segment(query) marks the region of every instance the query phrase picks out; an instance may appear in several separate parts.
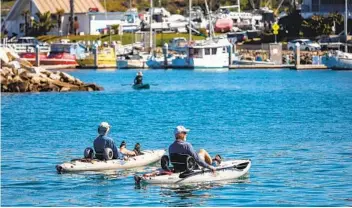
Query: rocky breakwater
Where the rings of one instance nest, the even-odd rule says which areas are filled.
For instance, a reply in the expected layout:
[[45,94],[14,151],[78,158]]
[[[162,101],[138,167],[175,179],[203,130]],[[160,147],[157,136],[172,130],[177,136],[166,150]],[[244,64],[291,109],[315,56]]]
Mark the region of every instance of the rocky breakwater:
[[85,83],[78,79],[64,72],[55,71],[55,72],[50,71],[43,69],[39,67],[34,67],[29,65],[24,61],[20,59],[15,57],[17,55],[6,52],[5,54],[0,48],[1,64],[0,74],[1,78],[1,92],[19,93],[24,92],[57,92],[80,91],[100,91],[104,89],[96,84]]

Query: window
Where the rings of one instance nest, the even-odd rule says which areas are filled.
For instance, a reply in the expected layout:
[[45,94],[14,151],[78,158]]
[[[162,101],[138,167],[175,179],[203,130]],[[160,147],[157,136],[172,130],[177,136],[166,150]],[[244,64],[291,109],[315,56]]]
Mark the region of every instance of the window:
[[210,55],[210,48],[205,48],[205,55]]
[[217,48],[212,48],[212,55],[216,55],[217,53]]
[[202,58],[203,57],[202,50],[202,49],[195,48],[194,51],[194,57],[198,58]]

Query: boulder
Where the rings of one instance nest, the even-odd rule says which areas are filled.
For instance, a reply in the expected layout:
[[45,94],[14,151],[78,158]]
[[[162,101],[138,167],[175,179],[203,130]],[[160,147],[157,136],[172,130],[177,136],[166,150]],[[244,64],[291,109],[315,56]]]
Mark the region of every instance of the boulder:
[[49,75],[49,79],[50,78],[54,80],[60,80],[61,76],[60,78],[60,75],[52,73],[52,74]]
[[77,91],[79,90],[79,86],[73,85],[68,83],[62,82],[58,80],[50,80],[50,84],[51,83],[57,86],[62,88],[63,87],[68,88],[72,91]]
[[12,61],[7,64],[13,69],[20,69],[21,67],[20,63],[16,61]]
[[60,92],[66,92],[70,91],[70,88],[66,87],[62,87],[60,90]]
[[75,78],[72,76],[64,72],[61,72],[60,75],[63,79],[65,82],[74,83],[75,82]]
[[6,52],[3,47],[0,47],[0,61],[6,64],[8,64],[10,61],[8,57]]

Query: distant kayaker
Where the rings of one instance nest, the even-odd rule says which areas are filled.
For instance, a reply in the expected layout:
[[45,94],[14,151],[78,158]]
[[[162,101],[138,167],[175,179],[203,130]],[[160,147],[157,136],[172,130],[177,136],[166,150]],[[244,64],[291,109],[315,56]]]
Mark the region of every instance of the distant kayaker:
[[136,75],[135,80],[134,78],[134,83],[135,85],[140,84],[144,83],[143,82],[143,74],[140,70]]
[[169,146],[169,151],[170,157],[171,159],[171,154],[184,154],[192,156],[195,160],[199,166],[210,169],[214,172],[215,172],[216,168],[212,166],[213,162],[212,159],[206,150],[202,149],[200,150],[198,154],[195,152],[192,145],[186,141],[187,134],[190,130],[185,128],[184,126],[178,126],[174,129],[174,133],[176,141]]
[[111,126],[106,122],[103,122],[99,125],[98,130],[99,135],[94,141],[94,148],[96,153],[96,157],[99,159],[104,159],[104,149],[107,148],[111,148],[113,152],[113,159],[123,159],[123,156],[118,149],[115,144],[112,138],[107,137],[107,135],[110,130]]

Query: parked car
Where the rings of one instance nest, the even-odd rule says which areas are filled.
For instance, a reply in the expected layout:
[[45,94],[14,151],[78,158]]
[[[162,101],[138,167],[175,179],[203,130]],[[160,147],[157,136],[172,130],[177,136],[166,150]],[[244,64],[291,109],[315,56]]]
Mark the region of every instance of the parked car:
[[300,45],[300,50],[312,51],[321,50],[321,46],[319,44],[312,41],[308,39],[298,39],[288,42],[287,48],[290,50],[294,50],[296,47],[296,43],[299,43]]

